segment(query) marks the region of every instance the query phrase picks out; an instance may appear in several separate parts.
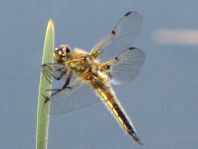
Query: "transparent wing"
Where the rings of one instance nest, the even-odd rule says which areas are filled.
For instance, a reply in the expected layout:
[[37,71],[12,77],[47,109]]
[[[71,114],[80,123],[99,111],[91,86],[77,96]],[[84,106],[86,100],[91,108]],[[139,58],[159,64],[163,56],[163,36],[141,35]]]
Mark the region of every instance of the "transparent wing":
[[67,69],[64,64],[54,63],[46,63],[48,64],[43,64],[42,67],[42,71],[47,79],[48,79],[48,77],[54,76],[52,77],[58,80],[61,79],[65,74],[66,76],[67,70]]
[[53,114],[69,112],[74,110],[82,108],[97,102],[99,100],[95,95],[91,88],[86,84],[78,80],[76,81],[70,85],[69,84],[69,88],[67,88],[51,97],[50,102],[51,102],[50,113]]
[[135,11],[131,11],[131,12],[126,13],[120,20],[111,33],[110,33],[97,43],[95,45],[92,49],[91,53],[93,53],[99,50],[100,50],[101,56],[100,58],[105,61],[109,59],[111,59],[117,55],[114,55],[120,52],[124,49],[131,47],[132,44],[135,40],[140,31],[142,24],[142,17],[139,13]]
[[145,60],[145,56],[144,52],[136,48],[132,47],[123,51],[120,55],[115,57],[112,61],[109,69],[111,70],[109,71],[108,75],[110,79],[110,82],[115,85],[118,85],[132,80],[135,79],[141,70],[143,66]]

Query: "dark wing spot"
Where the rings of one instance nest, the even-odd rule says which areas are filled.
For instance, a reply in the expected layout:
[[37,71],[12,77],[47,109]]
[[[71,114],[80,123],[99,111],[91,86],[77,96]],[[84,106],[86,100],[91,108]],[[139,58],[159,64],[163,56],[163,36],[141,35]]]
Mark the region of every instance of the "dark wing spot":
[[112,33],[114,35],[117,33],[113,30]]
[[129,50],[133,50],[137,48],[134,47],[130,47]]
[[131,14],[131,12],[127,12],[124,16],[126,17]]
[[115,57],[115,60],[118,61],[120,59],[117,57]]

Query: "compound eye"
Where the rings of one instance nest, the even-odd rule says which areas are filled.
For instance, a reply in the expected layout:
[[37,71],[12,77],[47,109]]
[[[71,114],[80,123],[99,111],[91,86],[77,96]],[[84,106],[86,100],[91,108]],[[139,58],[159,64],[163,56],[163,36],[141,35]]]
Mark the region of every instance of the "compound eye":
[[56,62],[57,61],[58,63],[62,63],[63,61],[62,55],[62,51],[58,50],[56,50],[55,52],[54,50],[53,56]]
[[67,46],[65,46],[59,49],[63,52],[61,53],[63,57],[65,57],[69,54],[67,53],[70,53],[70,48]]
[[68,47],[66,47],[66,53],[70,53],[70,48]]

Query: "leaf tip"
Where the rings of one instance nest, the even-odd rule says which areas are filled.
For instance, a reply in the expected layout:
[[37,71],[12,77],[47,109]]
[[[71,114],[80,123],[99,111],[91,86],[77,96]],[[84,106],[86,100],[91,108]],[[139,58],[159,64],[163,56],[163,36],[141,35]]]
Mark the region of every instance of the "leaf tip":
[[48,27],[46,28],[54,28],[54,23],[53,19],[50,19],[48,22]]

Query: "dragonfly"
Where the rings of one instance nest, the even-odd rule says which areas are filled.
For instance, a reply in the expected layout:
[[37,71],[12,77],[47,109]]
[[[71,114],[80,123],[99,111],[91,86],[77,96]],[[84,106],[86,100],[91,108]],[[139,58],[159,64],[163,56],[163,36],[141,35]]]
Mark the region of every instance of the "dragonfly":
[[[67,112],[82,108],[98,101],[102,101],[112,114],[126,133],[134,139],[138,143],[142,145],[143,144],[138,135],[131,121],[117,97],[113,89],[112,85],[119,85],[130,82],[136,78],[143,66],[145,59],[145,53],[136,47],[131,47],[131,45],[135,40],[140,31],[142,24],[142,15],[135,11],[130,11],[125,14],[111,32],[94,45],[90,52],[84,50],[79,48],[74,48],[72,51],[68,44],[61,45],[53,51],[53,55],[55,63],[42,64],[42,70],[48,80],[51,76],[58,81],[64,79],[64,84],[60,88],[52,89],[53,92],[51,96],[45,99],[44,103],[51,102],[51,113],[58,113]],[[94,98],[98,96],[100,98]]]

